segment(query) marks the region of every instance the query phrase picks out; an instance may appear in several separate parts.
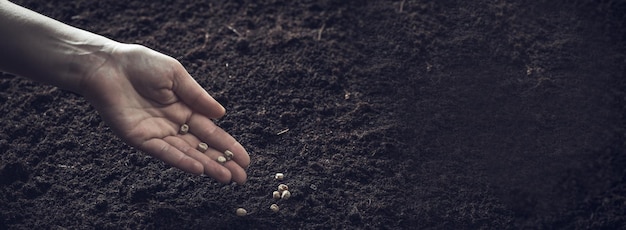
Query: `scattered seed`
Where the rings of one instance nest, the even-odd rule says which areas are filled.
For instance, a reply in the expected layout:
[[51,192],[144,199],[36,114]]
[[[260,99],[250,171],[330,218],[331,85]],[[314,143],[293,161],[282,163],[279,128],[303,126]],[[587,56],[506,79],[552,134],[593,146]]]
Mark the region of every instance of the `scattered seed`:
[[279,210],[279,206],[276,204],[272,204],[270,207],[270,209],[274,212],[278,212]]
[[281,197],[281,193],[278,191],[274,191],[272,194],[273,198],[276,199],[280,199]]
[[238,208],[236,211],[236,215],[239,216],[245,216],[247,215],[247,211],[243,208]]
[[187,124],[183,124],[180,128],[180,134],[184,134],[183,135],[188,133],[189,129],[189,126]]
[[224,153],[224,155],[228,161],[229,160],[232,159],[234,155],[230,150],[225,150]]
[[208,145],[205,143],[199,143],[197,147],[198,150],[202,152],[206,152],[208,149]]
[[278,187],[278,191],[281,192],[288,190],[288,186],[284,184],[280,184]]
[[284,178],[284,174],[282,173],[276,173],[275,178],[275,179],[279,180],[283,180]]
[[290,198],[291,196],[291,195],[290,191],[286,190],[284,190],[281,195],[281,199],[285,199],[285,200]]
[[222,164],[226,162],[227,160],[224,156],[220,156],[217,158],[217,162],[222,163]]

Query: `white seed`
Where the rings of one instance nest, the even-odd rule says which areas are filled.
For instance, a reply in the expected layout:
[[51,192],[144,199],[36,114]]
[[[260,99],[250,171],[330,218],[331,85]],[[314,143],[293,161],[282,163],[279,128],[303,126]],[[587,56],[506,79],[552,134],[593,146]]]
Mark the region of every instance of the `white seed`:
[[224,156],[227,157],[225,158],[229,160],[233,158],[234,154],[229,150],[225,150],[224,152]]
[[220,156],[217,158],[217,162],[222,163],[222,164],[226,162],[227,160],[224,156]]
[[272,204],[270,207],[270,209],[274,212],[278,212],[279,210],[279,206],[276,204]]
[[238,208],[236,211],[236,215],[239,216],[245,216],[247,215],[247,211],[243,208]]
[[278,191],[281,192],[288,190],[288,186],[284,184],[280,184],[278,187]]
[[274,191],[272,194],[273,198],[276,199],[280,199],[281,197],[281,193],[278,191]]
[[288,199],[292,196],[291,195],[290,191],[286,190],[284,191],[283,191],[281,195],[281,199]]
[[275,179],[279,180],[283,180],[284,178],[284,174],[282,173],[276,173],[275,178]]
[[183,124],[180,128],[180,134],[184,134],[183,135],[188,133],[189,129],[189,126],[187,124]]
[[198,150],[202,152],[206,152],[208,149],[208,145],[205,143],[199,143],[197,147]]

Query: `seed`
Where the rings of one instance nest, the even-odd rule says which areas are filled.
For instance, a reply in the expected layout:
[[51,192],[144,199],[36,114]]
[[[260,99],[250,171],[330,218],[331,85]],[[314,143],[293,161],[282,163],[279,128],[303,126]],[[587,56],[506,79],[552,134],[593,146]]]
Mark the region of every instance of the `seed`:
[[270,207],[270,209],[274,212],[278,212],[279,210],[279,206],[276,204],[272,204]]
[[283,191],[281,195],[281,199],[288,199],[292,196],[291,195],[290,191],[286,190],[284,191]]
[[225,158],[229,160],[233,158],[234,154],[229,150],[225,150],[224,152],[224,156],[227,157]]
[[183,135],[188,133],[189,129],[189,126],[187,124],[183,124],[180,128],[180,134],[184,134]]
[[243,208],[238,208],[236,211],[236,215],[239,216],[245,216],[247,215],[247,211]]
[[220,156],[217,158],[217,162],[222,163],[222,164],[226,162],[227,160],[224,156]]
[[274,191],[272,194],[273,198],[276,199],[280,199],[281,197],[281,193],[278,191]]
[[202,152],[206,152],[208,149],[208,145],[205,143],[199,143],[197,147],[198,150]]
[[278,191],[281,192],[288,190],[288,186],[284,184],[280,184],[278,187]]
[[283,180],[284,178],[284,174],[282,173],[276,173],[275,178],[275,179],[279,180]]

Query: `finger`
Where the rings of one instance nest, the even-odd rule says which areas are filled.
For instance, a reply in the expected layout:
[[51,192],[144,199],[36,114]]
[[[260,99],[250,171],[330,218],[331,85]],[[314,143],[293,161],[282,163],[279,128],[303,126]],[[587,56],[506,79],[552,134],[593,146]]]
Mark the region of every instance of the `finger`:
[[141,150],[171,166],[178,168],[186,172],[198,175],[203,173],[204,169],[203,165],[195,159],[188,156],[179,150],[179,149],[160,139],[155,138],[144,142],[141,146]]
[[179,150],[188,156],[200,162],[203,167],[204,174],[213,178],[222,183],[229,183],[232,177],[230,171],[226,168],[220,164],[215,161],[216,157],[212,158],[198,151],[182,138],[171,136],[164,138],[165,141]]
[[234,155],[232,159],[243,168],[247,168],[250,163],[250,159],[249,155],[242,145],[233,138],[232,136],[216,125],[209,119],[203,116],[197,114],[193,114],[188,121],[190,132],[213,148],[221,152],[229,149]]
[[173,89],[174,93],[186,104],[194,111],[211,118],[221,118],[225,113],[225,108],[218,102],[192,78],[182,66],[179,74],[175,79]]
[[181,135],[177,136],[179,137],[188,143],[189,145],[194,147],[201,152],[203,152],[198,149],[198,145],[205,142],[200,141],[196,136],[190,133],[183,135]]
[[[245,183],[247,179],[247,175],[244,169],[244,168],[237,163],[233,160],[226,161],[223,165],[226,168],[230,171],[231,175],[231,180],[239,184],[243,184]],[[216,159],[220,156],[224,156],[223,152],[220,151],[213,148],[209,148],[205,153],[206,154],[214,159]]]
[[[244,184],[247,179],[247,175],[244,169],[237,163],[230,160],[222,165],[227,168],[231,173],[232,180],[239,184]],[[203,153],[210,158],[216,160],[220,156],[224,156],[223,152],[211,146]],[[197,148],[198,144],[202,142],[196,137],[197,136],[190,134],[179,136],[191,146],[195,146]],[[203,151],[198,150],[201,152]]]

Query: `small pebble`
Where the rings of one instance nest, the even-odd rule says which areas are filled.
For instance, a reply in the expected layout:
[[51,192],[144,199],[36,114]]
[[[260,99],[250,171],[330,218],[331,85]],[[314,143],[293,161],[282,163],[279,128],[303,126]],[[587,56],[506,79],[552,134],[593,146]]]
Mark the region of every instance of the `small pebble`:
[[199,143],[197,147],[198,150],[202,152],[206,152],[208,149],[208,145],[205,143]]
[[236,211],[236,215],[239,216],[245,216],[247,215],[247,211],[243,208],[238,208]]
[[189,129],[189,126],[187,124],[183,124],[180,128],[180,134],[184,134],[183,135],[188,133]]

